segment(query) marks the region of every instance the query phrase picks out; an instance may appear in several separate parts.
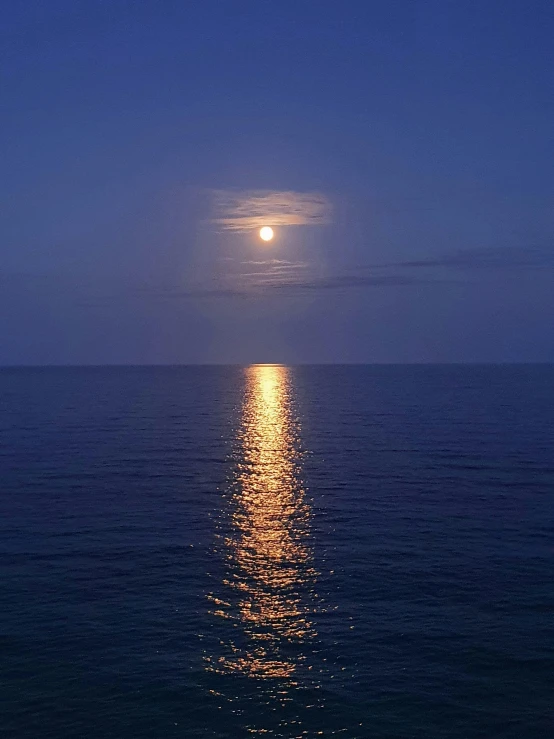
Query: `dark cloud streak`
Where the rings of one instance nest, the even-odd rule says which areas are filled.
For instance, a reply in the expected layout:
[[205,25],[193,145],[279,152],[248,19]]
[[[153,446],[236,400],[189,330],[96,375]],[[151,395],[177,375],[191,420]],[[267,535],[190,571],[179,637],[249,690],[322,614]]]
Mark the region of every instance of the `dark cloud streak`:
[[464,249],[437,257],[361,267],[364,269],[372,269],[379,268],[383,269],[400,268],[416,269],[423,268],[449,268],[463,270],[486,270],[529,269],[549,267],[554,267],[554,249],[543,247],[492,247],[488,248],[478,248]]
[[[227,277],[224,281],[180,287],[174,284],[133,286],[129,284],[117,292],[109,294],[97,284],[60,279],[54,275],[16,275],[0,274],[0,282],[6,295],[25,294],[31,291],[38,298],[50,293],[69,298],[73,304],[84,306],[101,306],[115,301],[144,299],[165,301],[220,298],[259,298],[274,295],[293,295],[330,291],[441,284],[459,282],[459,279],[441,278],[428,273],[438,269],[459,272],[483,272],[488,273],[520,270],[552,269],[554,265],[554,250],[542,247],[466,249],[436,257],[371,265],[361,265],[338,274],[323,276],[310,276],[308,264],[291,262],[286,260],[253,260],[240,263],[246,267],[256,267],[255,271],[240,271]],[[426,271],[426,276],[416,274],[421,270]]]

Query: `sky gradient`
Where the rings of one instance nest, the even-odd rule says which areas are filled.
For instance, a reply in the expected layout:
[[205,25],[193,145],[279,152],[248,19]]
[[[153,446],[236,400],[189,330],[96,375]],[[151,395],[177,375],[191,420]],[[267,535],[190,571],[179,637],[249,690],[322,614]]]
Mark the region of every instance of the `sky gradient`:
[[[549,1],[352,0],[150,1],[6,0],[1,26],[2,214],[0,221],[0,365],[34,364],[328,362],[554,362],[554,262],[553,71],[554,5]],[[329,217],[292,224],[285,214],[270,245],[262,245],[254,230],[226,228],[217,212],[222,195],[249,208],[255,195],[270,207],[303,203],[316,196],[329,206]]]

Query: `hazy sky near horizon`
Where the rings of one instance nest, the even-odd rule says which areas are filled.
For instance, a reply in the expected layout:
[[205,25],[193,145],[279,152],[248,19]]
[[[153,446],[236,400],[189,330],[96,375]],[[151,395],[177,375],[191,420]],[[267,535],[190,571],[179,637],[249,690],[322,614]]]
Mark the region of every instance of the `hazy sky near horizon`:
[[[5,1],[0,29],[1,77],[0,364],[52,364],[235,362],[391,362],[554,361],[554,62],[554,6],[551,0],[294,0],[49,0]],[[266,214],[277,238],[267,246],[255,235]]]

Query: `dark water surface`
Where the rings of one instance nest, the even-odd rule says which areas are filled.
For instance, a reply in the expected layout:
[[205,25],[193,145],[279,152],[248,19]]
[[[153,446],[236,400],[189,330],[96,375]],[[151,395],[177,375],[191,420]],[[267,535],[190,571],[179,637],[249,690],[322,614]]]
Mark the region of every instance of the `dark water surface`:
[[467,367],[255,367],[10,369],[0,371],[1,575],[0,586],[0,729],[8,739],[231,737],[521,738],[554,737],[554,502],[554,368],[543,366]]

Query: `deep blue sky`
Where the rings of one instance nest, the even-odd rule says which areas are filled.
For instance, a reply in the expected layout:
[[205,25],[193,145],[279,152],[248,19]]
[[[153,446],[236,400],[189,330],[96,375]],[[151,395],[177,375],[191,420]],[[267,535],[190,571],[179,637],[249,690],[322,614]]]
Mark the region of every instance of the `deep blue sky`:
[[[70,363],[554,361],[554,109],[553,70],[554,6],[550,0],[294,0],[126,0],[4,0],[1,25],[2,214],[0,220],[0,364]],[[282,229],[270,253],[273,258],[306,261],[315,278],[292,290],[270,290],[250,296],[191,288],[221,269],[222,253],[252,258],[262,250],[250,235],[219,233],[206,221],[210,189],[261,189],[323,192],[335,206],[333,225]]]

